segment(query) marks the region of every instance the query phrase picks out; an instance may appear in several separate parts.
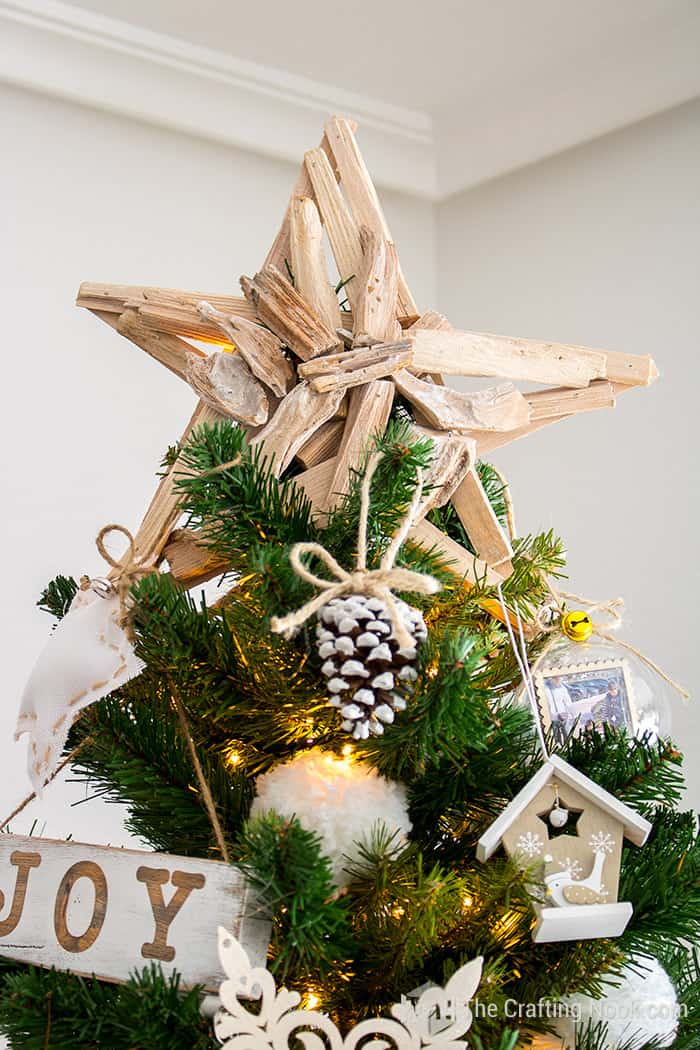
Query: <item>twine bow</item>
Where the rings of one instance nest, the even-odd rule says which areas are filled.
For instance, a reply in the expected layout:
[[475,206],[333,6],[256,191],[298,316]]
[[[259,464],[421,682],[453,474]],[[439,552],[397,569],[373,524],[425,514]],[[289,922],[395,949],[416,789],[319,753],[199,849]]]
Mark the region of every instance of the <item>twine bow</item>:
[[[127,528],[117,524],[108,524],[101,529],[96,538],[96,545],[101,557],[111,566],[110,583],[119,600],[120,606],[120,625],[125,631],[130,642],[134,640],[133,626],[131,622],[129,597],[132,586],[139,581],[157,570],[153,567],[146,566],[138,560],[134,538]],[[114,558],[107,549],[104,542],[107,535],[114,532],[118,532],[125,536],[129,545],[124,555],[119,559]]]
[[[348,594],[359,594],[383,600],[388,609],[395,636],[401,648],[414,646],[414,640],[404,624],[392,589],[430,595],[441,589],[441,584],[434,577],[394,565],[395,557],[418,516],[423,489],[423,475],[419,468],[417,473],[418,483],[405,517],[395,533],[377,569],[367,569],[367,528],[371,480],[384,454],[376,452],[369,459],[362,485],[356,566],[352,572],[346,571],[320,543],[311,542],[294,544],[290,552],[290,562],[298,577],[318,588],[321,592],[296,611],[283,617],[272,617],[271,630],[288,638],[313,615],[335,598]],[[301,557],[306,554],[315,555],[335,577],[335,581],[315,575],[304,564]]]
[[[621,626],[623,621],[621,613],[624,606],[624,599],[620,597],[604,601],[593,601],[572,593],[558,590],[549,581],[545,580],[560,620],[553,624],[545,625],[542,620],[543,609],[538,610],[536,617],[537,623],[544,633],[559,632],[561,616],[565,613],[564,600],[582,607],[590,614],[600,612],[608,619],[604,622],[597,622],[591,617],[593,632],[596,636],[621,647],[635,655],[658,675],[686,701],[690,700],[690,694],[676,681],[672,678],[654,661],[640,650],[609,632]],[[540,665],[550,646],[548,644],[537,659],[535,667]]]

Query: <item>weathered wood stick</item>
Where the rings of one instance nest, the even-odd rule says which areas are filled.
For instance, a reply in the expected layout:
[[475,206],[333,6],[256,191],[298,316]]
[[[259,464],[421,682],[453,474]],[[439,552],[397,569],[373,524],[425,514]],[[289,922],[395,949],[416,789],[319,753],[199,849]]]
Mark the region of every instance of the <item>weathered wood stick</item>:
[[[263,267],[274,266],[281,271],[285,269],[285,260],[291,260],[290,239],[291,204],[296,198],[312,196],[312,189],[305,164],[302,163],[297,179],[291,193],[281,226],[265,259]],[[324,133],[319,149],[328,157],[331,157],[328,141]]]
[[431,425],[440,429],[449,429],[461,432],[477,430],[511,430],[526,424],[531,417],[528,402],[512,383],[500,384],[492,388],[466,393],[419,379],[408,370],[393,374],[393,380],[400,393],[417,408]]
[[[503,578],[499,571],[490,568],[431,523],[424,519],[409,532],[409,540],[428,549],[437,548],[441,553],[447,566],[459,576],[472,583],[484,580],[490,584],[495,584]],[[317,516],[323,521],[324,513],[322,505],[335,471],[335,460],[330,460],[314,467],[295,478],[295,484],[302,489],[314,507]]]
[[[182,476],[185,472],[181,463],[176,459],[158,486],[134,538],[134,544],[138,560],[145,566],[153,566],[157,565],[171,532],[182,513],[180,506],[181,495],[175,486],[176,476]],[[184,444],[195,427],[220,420],[222,416],[212,408],[200,401],[195,410],[180,440],[180,445]]]
[[451,432],[440,431],[415,425],[411,429],[416,439],[430,439],[433,444],[433,454],[431,462],[424,475],[424,485],[426,492],[421,508],[421,518],[434,508],[442,506],[450,500],[453,494],[475,462],[476,452],[476,441],[471,437]]
[[230,565],[208,548],[201,534],[191,529],[175,529],[171,533],[162,551],[162,558],[167,561],[172,575],[182,586],[188,589],[202,584],[228,571]]
[[96,311],[90,311],[113,328],[121,335],[142,349],[150,356],[162,364],[181,379],[187,381],[187,363],[190,357],[205,358],[207,354],[178,337],[155,331],[144,325],[136,311],[130,309],[121,314]]
[[306,382],[301,381],[280,403],[272,419],[250,441],[251,445],[264,444],[264,452],[270,458],[274,457],[274,472],[278,477],[292,460],[296,453],[322,424],[335,415],[344,396],[344,390],[335,390],[328,393],[320,393],[311,388]]
[[559,388],[529,393],[525,396],[530,409],[530,419],[534,421],[581,412],[615,407],[616,401],[613,385],[605,380],[595,380],[588,387],[575,389]]
[[[97,312],[122,314],[126,308],[132,308],[140,312],[144,321],[153,329],[180,336],[220,344],[228,344],[227,340],[217,326],[203,319],[199,313],[199,304],[204,300],[228,316],[232,315],[254,322],[258,319],[254,306],[244,297],[218,295],[214,293],[194,292],[138,286],[129,286],[82,283],[75,305]],[[342,327],[352,329],[352,314],[341,310]]]
[[308,151],[305,155],[305,164],[313,189],[314,195],[336,264],[340,279],[347,282],[343,289],[353,309],[355,308],[358,276],[362,265],[363,253],[359,226],[343,198],[327,155],[322,149]]
[[[334,118],[326,125],[325,133],[351,210],[359,226],[367,226],[380,236],[393,243],[393,239],[390,232],[374,186],[358,147],[350,123],[345,119]],[[397,314],[402,315],[419,313],[399,266],[398,285],[398,303]]]
[[450,570],[470,583],[485,582],[490,585],[496,584],[504,578],[498,569],[491,568],[424,518],[409,532],[409,540],[427,549],[437,549],[443,558],[445,564]]
[[403,341],[397,343],[374,346],[370,348],[351,351],[344,355],[334,355],[336,359],[340,356],[345,357],[345,362],[335,361],[331,368],[311,378],[310,383],[318,391],[340,390],[358,386],[389,375],[406,367],[412,359],[412,351],[410,345]]
[[[417,329],[423,329],[449,331],[453,331],[454,327],[445,316],[433,310],[429,310],[419,317],[408,318],[404,317],[398,319],[401,326],[408,334]],[[434,383],[440,386],[444,386],[444,378],[438,373],[426,373]],[[419,374],[420,379],[423,374]]]
[[192,292],[155,287],[100,284],[84,282],[80,287],[75,305],[92,310],[122,314],[126,308],[147,311],[149,326],[159,328],[172,334],[221,343],[223,339],[220,331],[216,326],[204,321],[199,314],[198,305],[203,299],[228,315],[242,316],[252,321],[256,320],[255,308],[243,297],[218,295],[214,293]]
[[414,344],[414,370],[471,376],[495,377],[569,387],[585,387],[591,380],[605,376],[606,358],[603,352],[577,347],[470,332],[414,329],[410,336]]
[[345,419],[337,415],[320,426],[296,453],[296,457],[303,466],[308,469],[337,455],[345,425]]
[[359,469],[369,441],[375,433],[383,434],[391,412],[394,394],[393,384],[382,380],[376,380],[350,391],[348,413],[339,447],[335,459],[335,469],[327,491],[324,509],[330,509],[338,504],[344,495],[349,491],[351,471]]
[[627,386],[648,386],[659,377],[659,372],[655,362],[650,355],[632,355],[614,351],[606,351],[606,377],[610,382]]
[[264,384],[279,398],[284,397],[294,382],[294,370],[291,363],[285,355],[282,342],[269,330],[246,319],[223,313],[207,302],[203,300],[199,305],[200,316],[217,326],[231,344],[236,348],[254,376]]
[[471,432],[477,441],[477,454],[479,458],[483,458],[495,450],[504,447],[545,427],[572,417],[573,413],[561,416],[548,418],[532,421],[524,426],[511,431],[503,432],[491,432],[477,431]]
[[[229,566],[222,562],[213,561],[210,553],[193,530],[177,530],[173,535],[164,552],[175,576],[185,587],[192,587],[226,571]],[[472,583],[483,580],[492,585],[503,579],[499,570],[490,568],[428,521],[424,520],[416,525],[409,535],[411,541],[428,549],[437,548],[441,553],[447,566],[459,576]],[[335,471],[335,458],[316,465],[294,478],[296,486],[303,491],[314,507],[316,517],[323,519],[326,515],[320,505],[325,499]]]
[[396,306],[398,290],[398,259],[394,245],[367,227],[361,227],[361,237],[364,253],[358,277],[355,302],[353,304],[354,346],[369,346],[373,344],[390,342],[401,338],[401,327],[396,319]]
[[423,330],[446,331],[455,331],[454,327],[448,319],[442,314],[433,310],[428,310],[418,317],[406,317],[400,319],[402,327],[409,333],[419,329]]
[[463,525],[471,543],[481,560],[494,567],[506,577],[512,570],[511,560],[513,556],[512,546],[493,509],[476,471],[472,469],[467,474],[452,496],[452,504]]
[[304,361],[339,347],[338,336],[326,326],[318,315],[273,265],[255,275],[253,279],[241,277],[241,285],[246,296],[255,306],[259,320],[268,327],[299,357]]
[[203,358],[195,357],[188,358],[186,378],[190,385],[199,395],[201,399],[221,414],[249,427],[260,427],[268,421],[269,402],[262,385],[253,375],[245,361],[239,354],[217,351]]
[[290,214],[290,237],[291,265],[297,291],[315,311],[328,328],[334,332],[341,324],[341,315],[337,296],[328,278],[323,241],[323,230],[316,205],[310,197],[302,197],[292,202]]
[[174,336],[157,332],[145,326],[139,313],[130,309],[121,315],[91,311],[126,338],[143,349],[189,385],[203,401],[222,415],[249,426],[259,426],[267,422],[269,404],[263,388],[250,372],[244,360],[236,354],[216,352],[209,355]]

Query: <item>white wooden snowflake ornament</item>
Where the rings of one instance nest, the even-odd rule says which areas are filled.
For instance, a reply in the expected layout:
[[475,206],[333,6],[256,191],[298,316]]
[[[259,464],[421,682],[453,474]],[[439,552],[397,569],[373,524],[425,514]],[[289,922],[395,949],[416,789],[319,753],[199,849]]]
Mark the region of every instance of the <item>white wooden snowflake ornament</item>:
[[[557,756],[551,756],[479,840],[476,858],[487,861],[501,844],[522,868],[534,871],[543,888],[543,894],[533,887],[533,905],[537,918],[533,931],[534,942],[577,940],[619,936],[625,929],[632,914],[632,904],[617,901],[623,839],[627,839],[639,846],[643,845],[652,829],[649,822]],[[568,813],[562,827],[555,827],[549,818],[553,808]]]
[[[463,1038],[471,1026],[473,1017],[469,1004],[479,986],[483,963],[481,956],[462,966],[450,979],[444,988],[428,987],[415,1004],[405,999],[391,1008],[392,1017],[363,1020],[344,1037],[330,1018],[321,1012],[298,1008],[301,1001],[299,993],[277,988],[274,977],[267,969],[251,966],[247,954],[234,936],[221,926],[219,932],[219,958],[227,978],[220,987],[221,1006],[214,1020],[215,1037],[228,1050],[287,1050],[298,1041],[308,1050],[353,1050],[360,1045],[374,1045],[378,1050],[391,1044],[398,1050],[418,1050],[429,1047],[433,1050],[464,1050],[469,1045]],[[252,999],[254,1008],[248,1009]]]

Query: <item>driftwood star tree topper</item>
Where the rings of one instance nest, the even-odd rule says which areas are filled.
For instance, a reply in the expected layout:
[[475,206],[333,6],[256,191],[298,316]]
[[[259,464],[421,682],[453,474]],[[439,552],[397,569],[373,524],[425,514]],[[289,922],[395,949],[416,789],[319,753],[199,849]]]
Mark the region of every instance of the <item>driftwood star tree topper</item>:
[[[147,287],[83,283],[76,300],[191,386],[200,399],[183,437],[197,424],[225,416],[245,428],[253,445],[263,443],[279,474],[295,461],[302,469],[296,480],[321,516],[347,493],[352,470],[359,466],[369,436],[385,428],[397,394],[412,405],[416,431],[433,439],[435,452],[427,482],[433,495],[409,537],[418,544],[439,548],[452,569],[467,580],[500,581],[512,572],[510,539],[495,517],[475,469],[477,459],[542,427],[584,411],[615,406],[616,395],[634,386],[648,386],[658,374],[651,357],[456,330],[443,315],[419,310],[408,288],[379,199],[355,140],[353,123],[336,117],[328,123],[320,146],[306,153],[279,232],[259,273],[241,278],[242,297]],[[191,531],[176,528],[179,515],[174,463],[158,488],[135,537],[136,554],[143,567],[155,567],[166,559],[174,576],[188,587],[204,581],[225,570]],[[430,508],[451,501],[476,551],[477,558],[425,519]],[[490,387],[463,393],[445,385],[444,376],[485,377],[495,380]],[[327,271],[326,238],[338,271],[332,278]],[[515,383],[536,384],[534,392],[522,393]],[[346,300],[341,307],[335,290],[339,285]],[[217,344],[208,355],[198,344]]]

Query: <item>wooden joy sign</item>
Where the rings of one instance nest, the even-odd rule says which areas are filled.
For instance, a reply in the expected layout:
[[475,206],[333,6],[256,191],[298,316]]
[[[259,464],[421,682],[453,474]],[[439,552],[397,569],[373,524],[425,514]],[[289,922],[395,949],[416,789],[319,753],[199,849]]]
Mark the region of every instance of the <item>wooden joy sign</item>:
[[215,992],[224,976],[218,958],[217,928],[221,925],[232,931],[244,946],[253,964],[265,966],[270,928],[241,872],[229,865],[214,861],[9,835],[0,835],[0,955],[30,963],[121,982],[153,960],[159,963],[165,973],[178,970],[184,986],[200,984]]

